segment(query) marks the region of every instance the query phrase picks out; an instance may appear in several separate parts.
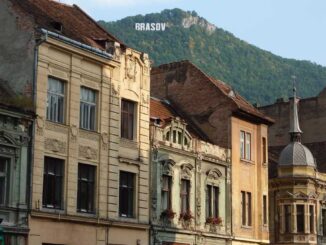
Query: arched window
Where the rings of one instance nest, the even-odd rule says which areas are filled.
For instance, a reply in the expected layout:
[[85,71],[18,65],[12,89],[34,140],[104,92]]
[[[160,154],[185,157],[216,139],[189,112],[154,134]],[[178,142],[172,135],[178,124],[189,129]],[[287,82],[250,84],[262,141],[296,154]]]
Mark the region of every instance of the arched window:
[[164,130],[164,137],[165,141],[169,142],[173,144],[183,146],[189,149],[191,141],[191,137],[188,131],[184,128],[176,126],[173,126],[171,125]]

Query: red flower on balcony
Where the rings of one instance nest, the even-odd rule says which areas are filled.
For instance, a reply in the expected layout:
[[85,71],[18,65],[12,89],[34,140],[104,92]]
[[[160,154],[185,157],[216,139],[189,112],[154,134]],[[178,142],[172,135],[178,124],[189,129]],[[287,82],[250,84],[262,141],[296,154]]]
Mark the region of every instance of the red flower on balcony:
[[187,212],[180,213],[179,220],[189,221],[194,218],[194,217],[191,212],[190,210],[185,211]]
[[174,210],[171,209],[167,209],[163,211],[160,216],[161,218],[165,218],[171,220],[174,218],[176,213],[172,211]]
[[220,217],[207,217],[206,222],[206,224],[219,225],[222,223],[222,218]]

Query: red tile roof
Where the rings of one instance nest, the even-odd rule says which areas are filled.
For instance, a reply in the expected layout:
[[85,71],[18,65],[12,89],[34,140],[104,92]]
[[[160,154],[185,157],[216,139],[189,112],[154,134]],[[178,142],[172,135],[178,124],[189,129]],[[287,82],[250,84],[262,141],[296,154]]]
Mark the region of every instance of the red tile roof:
[[54,26],[54,23],[61,23],[63,28],[59,34],[80,42],[97,48],[104,49],[104,46],[94,40],[108,40],[122,42],[110,34],[100,26],[95,21],[76,5],[68,5],[52,0],[10,0],[14,7],[19,7],[27,14],[31,16],[34,20],[36,28],[43,28],[54,32],[58,32]]
[[164,127],[174,118],[179,117],[180,119],[185,121],[187,125],[187,129],[192,136],[201,139],[205,141],[208,141],[208,139],[205,135],[205,134],[200,131],[196,126],[192,124],[190,120],[187,120],[186,116],[181,113],[174,105],[172,105],[167,101],[162,100],[155,98],[151,98],[150,103],[150,118],[153,119],[160,119],[161,121],[161,126]]

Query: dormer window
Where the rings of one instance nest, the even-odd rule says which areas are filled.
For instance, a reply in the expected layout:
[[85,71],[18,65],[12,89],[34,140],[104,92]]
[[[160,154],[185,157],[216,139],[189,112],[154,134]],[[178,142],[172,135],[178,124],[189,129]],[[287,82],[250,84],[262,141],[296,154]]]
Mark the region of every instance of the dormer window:
[[190,136],[188,132],[185,129],[181,128],[173,128],[169,127],[166,131],[165,136],[165,140],[174,144],[178,144],[177,145],[189,147],[190,143]]
[[63,24],[62,23],[57,21],[54,21],[51,23],[53,28],[57,31],[61,33],[63,30]]

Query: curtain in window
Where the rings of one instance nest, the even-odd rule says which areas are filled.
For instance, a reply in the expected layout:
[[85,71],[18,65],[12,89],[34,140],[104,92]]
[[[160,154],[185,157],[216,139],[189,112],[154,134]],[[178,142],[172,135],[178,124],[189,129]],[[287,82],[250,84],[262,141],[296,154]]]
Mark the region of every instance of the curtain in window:
[[91,130],[95,130],[96,128],[96,93],[94,90],[83,87],[81,87],[80,102],[80,127],[84,129]]
[[53,78],[49,78],[48,81],[47,105],[47,120],[49,120],[55,122],[63,123],[64,121],[64,83],[61,81]]

